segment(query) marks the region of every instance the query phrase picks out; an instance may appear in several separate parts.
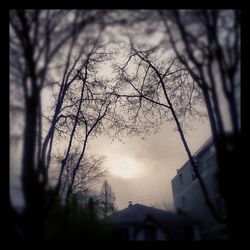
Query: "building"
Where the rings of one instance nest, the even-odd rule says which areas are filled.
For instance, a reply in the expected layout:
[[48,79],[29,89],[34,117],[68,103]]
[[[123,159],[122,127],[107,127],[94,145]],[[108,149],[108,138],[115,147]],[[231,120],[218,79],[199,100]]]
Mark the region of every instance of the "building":
[[113,239],[118,240],[133,240],[137,241],[146,240],[190,240],[199,239],[199,231],[198,231],[194,221],[189,218],[188,216],[165,211],[153,207],[145,206],[141,204],[134,204],[133,206],[131,202],[128,207],[115,213],[109,217],[108,224],[111,228],[112,234]]
[[[204,239],[219,239],[223,238],[224,232],[224,226],[220,224],[214,219],[206,205],[205,200],[200,185],[196,176],[192,169],[190,162],[188,160],[181,168],[177,170],[177,175],[172,180],[172,190],[175,210],[183,212],[199,222],[199,227],[201,231],[201,237]],[[225,212],[223,200],[218,191],[217,176],[217,167],[215,149],[212,139],[209,139],[194,155],[194,159],[198,166],[201,175],[208,191],[209,196],[218,212],[223,216]]]

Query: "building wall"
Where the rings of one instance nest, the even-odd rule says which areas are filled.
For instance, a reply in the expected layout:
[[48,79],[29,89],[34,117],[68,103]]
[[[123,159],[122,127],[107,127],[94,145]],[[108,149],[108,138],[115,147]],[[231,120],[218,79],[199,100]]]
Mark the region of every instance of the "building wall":
[[[215,229],[218,225],[217,221],[213,218],[210,212],[205,203],[205,200],[197,178],[196,177],[193,172],[191,166],[188,161],[180,170],[177,170],[177,174],[172,181],[172,185],[174,204],[176,210],[180,209],[185,212],[190,216],[197,220],[200,224],[200,229],[204,232]],[[223,213],[223,205],[221,197],[219,195],[217,183],[217,174],[216,157],[214,147],[211,143],[209,146],[202,149],[199,153],[195,155],[195,159],[198,161],[199,165],[200,172],[208,191],[209,195],[217,210]]]

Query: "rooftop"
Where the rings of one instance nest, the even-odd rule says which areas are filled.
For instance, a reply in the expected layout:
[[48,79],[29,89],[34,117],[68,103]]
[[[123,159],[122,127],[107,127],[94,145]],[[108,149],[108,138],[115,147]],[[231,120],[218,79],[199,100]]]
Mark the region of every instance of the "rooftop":
[[140,223],[144,221],[147,216],[150,216],[157,220],[161,222],[178,222],[189,221],[189,219],[184,215],[177,214],[172,212],[165,211],[160,209],[136,203],[136,204],[133,205],[131,204],[126,208],[115,213],[109,218],[111,223]]

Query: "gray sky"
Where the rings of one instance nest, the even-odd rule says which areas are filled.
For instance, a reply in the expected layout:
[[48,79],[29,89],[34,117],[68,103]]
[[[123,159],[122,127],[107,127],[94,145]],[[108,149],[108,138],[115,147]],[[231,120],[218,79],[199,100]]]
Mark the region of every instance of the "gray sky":
[[[171,209],[172,205],[172,195],[171,180],[176,174],[176,170],[182,166],[188,159],[178,132],[174,130],[173,124],[165,123],[157,134],[149,136],[145,141],[138,137],[124,137],[123,142],[116,141],[112,143],[110,138],[102,136],[91,141],[90,146],[90,152],[101,154],[107,156],[104,166],[108,169],[110,173],[107,179],[110,183],[116,195],[116,202],[119,209],[125,208],[130,200],[134,203],[142,203],[148,205],[157,205],[167,204]],[[210,128],[208,122],[203,122],[194,122],[192,130],[187,131],[186,137],[193,154],[211,135]]]
[[[117,140],[113,141],[106,136],[101,135],[96,138],[92,138],[89,142],[89,147],[88,154],[97,154],[107,156],[103,166],[110,171],[107,178],[116,196],[116,204],[120,210],[127,206],[130,200],[134,203],[141,203],[147,205],[159,206],[163,208],[163,204],[168,208],[172,208],[172,195],[171,180],[176,174],[176,170],[182,166],[188,159],[178,132],[174,130],[174,124],[166,122],[161,128],[157,134],[149,136],[146,140],[142,140],[141,137],[132,137],[124,136],[121,142]],[[22,194],[20,190],[20,180],[18,177],[20,173],[20,166],[21,144],[12,145],[10,152],[10,174],[11,194],[15,199],[15,204],[22,205]],[[210,128],[206,119],[204,122],[193,121],[192,130],[186,131],[186,137],[192,153],[195,153],[211,135]],[[96,187],[99,192],[101,183]]]

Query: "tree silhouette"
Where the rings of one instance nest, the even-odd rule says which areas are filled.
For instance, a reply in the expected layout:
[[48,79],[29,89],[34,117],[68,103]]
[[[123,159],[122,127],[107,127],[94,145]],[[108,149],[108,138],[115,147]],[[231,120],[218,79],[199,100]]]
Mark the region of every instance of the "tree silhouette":
[[77,43],[79,37],[83,38],[83,30],[88,26],[94,23],[101,25],[104,12],[100,10],[97,16],[98,11],[78,10],[66,11],[68,10],[10,10],[10,81],[11,85],[15,85],[17,89],[21,89],[20,102],[19,110],[24,111],[23,115],[24,117],[23,148],[21,170],[21,180],[25,204],[24,216],[25,218],[23,226],[24,238],[29,238],[38,239],[43,237],[44,200],[43,200],[48,178],[47,173],[47,164],[44,160],[42,149],[42,129],[43,131],[42,116],[41,93],[44,88],[51,85],[51,69],[59,67],[58,63],[63,56],[64,58],[65,47],[69,46],[66,65],[69,62],[73,48]]
[[102,217],[106,218],[115,211],[115,195],[110,185],[107,180],[105,180],[102,186],[99,197],[99,210],[101,214]]
[[[226,202],[229,232],[233,237],[237,234],[233,229],[235,212],[234,205],[237,198],[238,194],[233,184],[235,177],[235,173],[234,168],[239,160],[240,144],[240,118],[238,97],[240,86],[240,60],[241,56],[240,49],[240,17],[241,15],[239,10],[197,10],[181,11],[175,10],[173,11],[159,11],[161,17],[166,29],[169,40],[176,55],[180,61],[186,68],[197,84],[202,91],[210,121],[212,134],[215,144],[219,169],[219,185],[221,194],[224,196]],[[223,103],[221,95],[223,96],[228,107],[227,111],[222,108]],[[227,112],[230,121],[226,121],[223,115]],[[226,124],[230,124],[230,129],[226,128]],[[177,45],[180,42],[183,46]]]
[[[163,116],[171,117],[167,119],[173,120],[179,133],[193,170],[196,175],[201,187],[207,205],[216,219],[223,222],[226,221],[216,210],[209,196],[207,189],[201,176],[197,165],[194,160],[183,132],[184,128],[183,124],[188,117],[197,118],[201,118],[202,112],[197,110],[196,107],[198,104],[202,104],[202,96],[199,87],[197,86],[187,70],[180,64],[176,58],[161,61],[157,59],[157,52],[160,54],[158,46],[151,48],[144,48],[137,49],[131,41],[131,50],[129,58],[123,66],[116,66],[118,74],[118,78],[124,92],[128,94],[116,93],[121,98],[126,98],[127,102],[126,104],[128,109],[131,114],[131,119],[135,125],[138,121],[141,125],[150,126],[157,124],[156,119],[157,115],[160,123],[165,117]],[[133,64],[133,72],[129,67],[129,63]],[[148,122],[150,118],[153,122]],[[130,85],[130,90],[127,89]]]
[[[62,179],[62,183],[60,191],[60,196],[64,200],[66,200],[68,191],[71,188],[71,193],[78,194],[79,199],[81,195],[88,197],[91,195],[87,193],[89,193],[90,187],[93,183],[101,181],[105,176],[107,172],[102,165],[105,158],[101,156],[99,157],[95,155],[86,156],[84,161],[80,164],[78,170],[75,175],[75,179],[74,180],[72,188],[70,186],[72,182],[73,174],[74,169],[77,164],[80,152],[76,149],[75,151],[71,153],[69,157],[63,173]],[[63,156],[58,156],[58,160],[60,163]]]
[[[152,129],[156,131],[164,120],[174,121],[194,171],[199,179],[207,204],[215,218],[224,222],[214,209],[188,146],[183,129],[188,124],[187,119],[200,118],[205,114],[196,107],[205,102],[218,158],[220,190],[226,200],[229,229],[232,229],[234,205],[237,198],[237,190],[232,184],[237,173],[233,169],[239,162],[240,120],[238,97],[240,86],[240,11],[236,10],[141,10],[137,11],[105,10],[10,10],[10,77],[11,93],[17,98],[11,98],[11,117],[22,114],[24,130],[22,139],[23,147],[21,170],[21,180],[25,203],[23,217],[18,215],[11,205],[15,227],[17,220],[22,228],[22,238],[42,239],[44,234],[44,222],[49,211],[54,206],[60,206],[59,195],[63,196],[67,204],[76,193],[85,192],[92,181],[103,177],[104,173],[101,168],[102,158],[88,156],[86,152],[90,138],[104,132],[115,137],[125,130],[130,134],[148,134]],[[167,49],[172,51],[175,56],[162,60],[158,59],[167,50],[160,44],[154,47],[140,46],[131,41],[128,50],[128,59],[121,67],[118,63],[114,67],[118,78],[105,78],[100,72],[100,68],[110,62],[116,56],[106,47],[110,44],[104,41],[102,34],[107,25],[119,25],[135,32],[134,28],[137,24],[146,25],[146,35],[152,34],[155,27],[160,24],[166,29]],[[115,196],[109,184],[105,180],[100,195],[100,210],[105,219],[114,209]],[[49,89],[54,95],[54,103],[52,107],[52,114],[45,114],[42,108],[42,94],[44,89]],[[230,127],[228,133],[224,117],[221,96],[226,100]],[[57,144],[64,145],[64,150],[57,162],[53,161],[58,149]],[[51,171],[56,179],[55,189],[51,190]],[[90,25],[95,32],[89,32]],[[56,74],[60,76],[57,80]]]
[[[210,203],[205,194],[206,202],[212,213],[217,220],[221,222],[227,222],[229,231],[232,229],[234,215],[234,201],[237,200],[237,192],[233,184],[235,177],[234,167],[239,160],[240,144],[240,120],[239,101],[240,79],[240,60],[241,56],[240,49],[240,10],[146,10],[137,12],[137,16],[138,20],[145,20],[141,23],[140,28],[147,37],[156,31],[161,32],[165,29],[165,37],[152,50],[162,47],[170,54],[174,55],[193,81],[202,94],[207,109],[213,138],[215,144],[218,166],[219,187],[222,195],[225,199],[227,208],[227,219],[221,218],[209,203]],[[136,104],[132,110],[139,121],[140,117],[138,112],[134,112],[135,109],[142,110],[144,109],[149,126],[154,124],[150,118],[150,114],[155,110],[155,104],[163,108],[169,108],[156,97],[158,93],[153,87],[147,92],[142,83],[140,87],[133,85],[137,80],[138,75],[134,75],[136,78],[130,78],[124,74],[123,79],[134,88],[134,96],[128,97],[127,93],[123,96],[131,100],[131,105]],[[136,48],[146,60],[151,61],[147,57],[150,53],[140,48]],[[148,70],[145,67],[142,79],[146,79]],[[142,104],[147,101],[151,101],[151,105],[147,104],[147,109]],[[164,69],[160,68],[159,73],[164,76]],[[224,109],[223,105],[228,106],[228,110]],[[139,69],[141,65],[138,61],[137,65]],[[228,113],[229,121],[225,118]],[[190,96],[192,92],[192,88],[190,88]],[[155,124],[161,124],[157,120]],[[132,29],[130,34],[134,35]],[[192,164],[194,169],[196,165]]]

